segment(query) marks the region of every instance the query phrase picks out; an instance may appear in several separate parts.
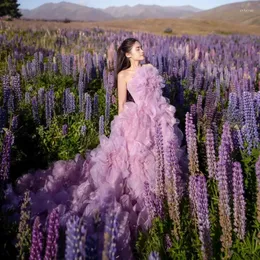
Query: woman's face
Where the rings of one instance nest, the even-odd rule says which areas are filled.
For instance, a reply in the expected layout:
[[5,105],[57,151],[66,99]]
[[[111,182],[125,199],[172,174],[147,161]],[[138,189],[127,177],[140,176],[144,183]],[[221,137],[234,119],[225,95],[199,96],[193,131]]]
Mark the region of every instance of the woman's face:
[[137,61],[141,61],[145,59],[144,52],[141,45],[138,41],[136,41],[133,46],[130,52],[131,53],[127,53],[127,57],[130,57],[130,61],[132,58],[132,60]]

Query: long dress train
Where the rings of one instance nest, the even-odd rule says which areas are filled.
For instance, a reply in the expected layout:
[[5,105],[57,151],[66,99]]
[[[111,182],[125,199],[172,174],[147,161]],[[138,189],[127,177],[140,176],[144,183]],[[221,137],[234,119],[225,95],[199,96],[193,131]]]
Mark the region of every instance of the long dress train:
[[[163,144],[165,149],[170,140],[177,136],[178,144],[178,160],[183,161],[184,156],[181,148],[182,134],[177,126],[178,122],[174,116],[175,108],[167,102],[166,98],[162,96],[162,90],[165,86],[164,81],[155,67],[149,65],[138,68],[135,75],[128,83],[127,88],[133,100],[125,103],[124,109],[120,114],[115,116],[111,124],[111,133],[108,138],[104,135],[100,136],[100,144],[88,154],[85,160],[78,154],[74,160],[55,162],[51,168],[24,175],[19,179],[15,188],[15,194],[22,194],[27,189],[31,190],[32,214],[38,215],[59,206],[61,214],[61,222],[65,224],[69,216],[75,214],[83,215],[90,221],[97,210],[102,214],[114,204],[120,212],[119,221],[122,229],[117,239],[117,249],[120,259],[131,259],[129,244],[131,231],[138,227],[147,228],[151,223],[151,218],[145,204],[144,183],[148,181],[151,191],[155,191],[156,185],[156,147],[155,143],[156,127],[160,122],[163,136]],[[89,224],[88,232],[91,232],[92,224]]]

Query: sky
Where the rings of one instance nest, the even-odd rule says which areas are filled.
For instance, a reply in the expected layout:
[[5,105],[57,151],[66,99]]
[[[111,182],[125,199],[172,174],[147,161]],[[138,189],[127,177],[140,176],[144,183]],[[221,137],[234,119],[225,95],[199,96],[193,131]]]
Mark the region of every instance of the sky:
[[[66,2],[69,2],[84,5],[89,7],[100,8],[105,8],[109,6],[119,6],[126,5],[133,6],[138,4],[151,5],[156,4],[154,5],[169,6],[176,6],[191,5],[197,8],[205,10],[213,8],[222,5],[237,2],[243,2],[246,0],[214,0],[210,1],[206,0],[196,0],[198,1],[190,0],[132,0],[128,1],[124,0],[66,0]],[[63,2],[60,0],[18,0],[19,5],[20,3],[20,8],[25,9],[33,9],[45,3],[50,3],[48,2],[56,3]]]

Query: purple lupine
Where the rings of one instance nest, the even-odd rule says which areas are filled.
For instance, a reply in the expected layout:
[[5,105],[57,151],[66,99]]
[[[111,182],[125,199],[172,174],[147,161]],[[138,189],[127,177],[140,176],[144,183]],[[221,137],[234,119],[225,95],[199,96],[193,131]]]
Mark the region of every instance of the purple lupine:
[[206,126],[210,126],[214,116],[215,112],[216,105],[215,104],[215,96],[216,96],[215,92],[212,91],[212,89],[209,89],[207,92],[206,96],[205,107],[204,109],[206,117]]
[[248,92],[243,92],[243,101],[244,115],[245,133],[245,137],[247,144],[247,148],[248,154],[251,154],[251,151],[253,147],[257,147],[259,142],[259,137],[257,129],[255,113],[253,103],[252,93]]
[[51,122],[53,116],[54,108],[54,91],[52,89],[47,92],[46,91],[45,98],[45,110],[46,122],[47,126],[49,126]]
[[155,143],[156,145],[156,176],[157,174],[156,183],[156,196],[162,200],[164,200],[165,196],[165,174],[164,155],[164,146],[163,139],[162,128],[161,123],[158,123],[156,127]]
[[30,256],[29,260],[40,260],[42,259],[43,241],[43,235],[41,231],[41,225],[39,216],[37,216],[34,221],[32,235],[32,241],[30,251]]
[[27,90],[25,93],[25,102],[26,104],[30,104],[31,100],[30,94]]
[[38,109],[38,105],[37,98],[35,95],[32,99],[32,107],[33,117],[36,124],[39,124],[40,123]]
[[56,259],[58,250],[58,246],[59,230],[59,213],[57,208],[55,209],[53,209],[49,216],[48,227],[48,232],[46,244],[44,260],[47,260]]
[[230,124],[239,124],[241,123],[239,119],[239,113],[238,102],[238,98],[236,94],[232,92],[229,95],[229,100],[227,112],[227,119]]
[[186,113],[185,128],[186,139],[188,150],[189,166],[189,170],[191,174],[195,174],[200,171],[199,170],[198,152],[197,149],[197,141],[195,125],[194,126],[192,115],[188,112]]
[[3,131],[4,125],[5,127],[6,118],[7,114],[5,109],[1,107],[0,108],[0,133],[4,132]]
[[84,92],[83,94],[84,90],[83,81],[80,81],[78,85],[79,101],[79,110],[80,112],[84,112]]
[[45,90],[43,87],[39,89],[38,92],[38,101],[39,105],[43,105],[44,103],[44,94]]
[[106,90],[106,100],[105,115],[105,121],[107,122],[109,121],[110,113],[111,99],[110,94],[108,90]]
[[150,253],[148,259],[149,260],[160,260],[161,259],[159,253],[155,251],[154,251]]
[[152,198],[152,192],[151,194],[149,183],[146,181],[144,184],[144,202],[148,212],[149,212],[149,217],[150,215],[152,220],[157,214],[154,202]]
[[65,123],[62,127],[62,133],[63,135],[67,135],[68,131],[68,125],[66,124]]
[[105,128],[104,130],[105,124],[104,119],[104,115],[101,115],[99,118],[99,136],[104,134],[104,132]]
[[26,67],[25,65],[22,65],[22,71],[21,72],[22,76],[25,80],[26,82],[28,79],[28,77]]
[[191,176],[191,178],[195,178],[195,197],[196,211],[197,221],[199,233],[199,237],[202,245],[201,246],[201,250],[203,255],[203,259],[211,259],[212,255],[212,248],[210,234],[209,209],[208,211],[208,197],[206,179],[204,175],[199,175],[197,176]]
[[112,92],[114,85],[114,77],[115,79],[114,75],[114,71],[109,71],[108,74],[107,90],[109,93],[113,93]]
[[11,145],[12,147],[14,137],[11,131],[7,130],[6,134],[5,135],[2,147],[1,157],[0,174],[0,178],[3,180],[7,180],[8,178],[10,167],[11,149]]
[[167,235],[166,233],[165,238],[166,250],[169,250],[172,246],[172,242],[170,237],[168,233]]
[[86,125],[82,125],[84,126],[81,126],[81,135],[85,136],[86,134],[86,129],[87,131]]
[[4,107],[7,107],[8,103],[9,97],[11,93],[10,85],[8,84],[10,84],[9,81],[9,77],[8,75],[4,75],[2,78],[3,94],[3,103]]
[[256,163],[255,167],[256,177],[257,193],[257,219],[260,224],[260,155]]
[[229,126],[226,122],[223,128],[222,139],[221,144],[219,148],[219,159],[217,163],[217,167],[216,176],[218,186],[219,198],[219,206],[218,204],[219,209],[220,223],[222,230],[221,240],[223,249],[229,256],[230,252],[230,249],[232,245],[232,230],[231,221],[230,216],[231,218],[230,199],[230,189],[228,181],[228,173],[230,170],[229,166],[230,162],[231,144],[230,146],[229,138],[228,129],[229,131]]
[[201,120],[203,116],[203,112],[202,103],[203,99],[201,95],[198,95],[197,102],[197,119],[200,120]]
[[117,250],[116,246],[116,242],[119,230],[118,221],[119,213],[118,209],[114,208],[112,211],[111,209],[109,214],[108,212],[106,215],[105,225],[104,236],[104,248],[102,254],[102,259],[108,259],[115,260],[116,258],[116,254]]
[[19,103],[22,99],[21,87],[20,84],[21,86],[20,81],[20,74],[17,73],[16,75],[12,77],[12,85],[15,95],[16,99],[18,102]]
[[239,162],[234,162],[233,165],[233,198],[234,224],[235,228],[234,231],[236,232],[239,239],[244,240],[245,236],[246,217],[245,214],[245,200],[244,196],[243,177],[242,170],[241,166]]
[[92,112],[92,105],[91,96],[87,93],[86,92],[85,97],[85,120],[91,120]]
[[180,173],[181,175],[181,170],[178,161],[177,154],[176,154],[178,147],[177,138],[174,134],[174,139],[169,142],[168,145],[165,155],[165,180],[167,197],[167,201],[169,209],[169,214],[175,226],[173,232],[175,235],[177,238],[180,230],[180,211],[179,206],[181,194],[182,187],[181,178]]
[[190,112],[194,120],[196,120],[196,111],[197,109],[195,104],[192,104],[190,108]]
[[207,159],[207,163],[209,178],[215,178],[216,170],[216,163],[215,148],[213,132],[211,129],[207,129],[206,138],[206,149]]
[[71,92],[69,95],[69,109],[68,113],[74,113],[76,108],[75,107],[75,97],[73,93]]
[[18,117],[20,116],[16,115],[14,116],[13,116],[11,124],[11,130],[12,132],[16,130],[18,127]]
[[14,96],[12,93],[9,95],[8,104],[8,111],[12,113],[14,112]]
[[87,229],[78,216],[74,216],[70,217],[66,225],[66,240],[65,259],[68,260],[80,259],[84,259],[86,258],[86,254],[85,250],[86,242]]
[[67,114],[69,110],[69,106],[70,92],[70,88],[66,88],[63,93],[63,104],[62,102],[63,110],[64,114]]

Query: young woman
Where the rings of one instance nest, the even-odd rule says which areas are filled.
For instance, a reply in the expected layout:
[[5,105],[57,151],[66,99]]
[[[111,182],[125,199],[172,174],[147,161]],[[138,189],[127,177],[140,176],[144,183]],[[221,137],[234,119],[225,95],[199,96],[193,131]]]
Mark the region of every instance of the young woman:
[[[175,109],[162,95],[162,89],[165,85],[162,77],[153,65],[140,65],[145,58],[141,43],[137,39],[130,38],[123,41],[117,52],[117,78],[116,82],[118,93],[118,102],[119,106],[118,113],[111,123],[111,133],[108,138],[104,135],[100,136],[100,144],[88,154],[86,161],[78,155],[74,161],[58,161],[48,170],[25,175],[19,180],[16,188],[21,194],[27,189],[33,190],[32,201],[32,216],[43,214],[55,207],[59,207],[61,218],[61,225],[65,225],[70,215],[76,214],[84,217],[88,225],[88,236],[94,233],[93,217],[98,211],[103,222],[108,211],[116,208],[116,215],[120,231],[116,239],[118,259],[133,259],[130,246],[130,238],[140,228],[147,228],[151,223],[153,216],[148,202],[154,198],[158,191],[158,180],[160,180],[161,168],[165,161],[159,156],[158,151],[164,150],[164,152],[168,150],[170,143],[175,157],[175,168],[178,163],[185,161],[180,145],[182,138],[182,134],[177,126],[177,120],[174,116]],[[102,229],[98,231],[99,241],[103,241],[103,226],[99,225]],[[185,177],[184,172],[180,172],[181,167],[175,169],[179,178]],[[183,187],[178,183],[178,192],[182,192]],[[147,198],[147,191],[151,197]],[[158,158],[162,159],[158,163]]]

